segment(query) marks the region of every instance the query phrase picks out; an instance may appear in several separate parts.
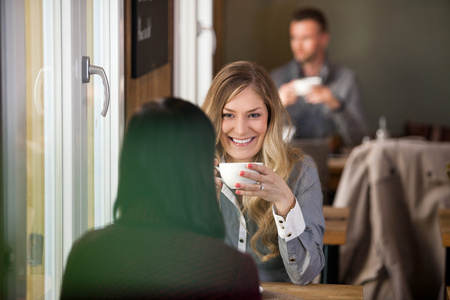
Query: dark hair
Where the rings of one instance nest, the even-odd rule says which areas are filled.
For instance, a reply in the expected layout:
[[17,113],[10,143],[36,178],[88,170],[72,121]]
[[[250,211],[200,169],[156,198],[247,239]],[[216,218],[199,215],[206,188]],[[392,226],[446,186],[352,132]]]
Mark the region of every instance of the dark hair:
[[119,170],[118,194],[114,207],[114,217],[116,221],[139,226],[161,226],[193,231],[199,233],[219,238],[224,238],[224,223],[221,215],[215,190],[213,163],[215,147],[215,134],[211,123],[205,114],[195,105],[180,99],[172,98],[165,98],[160,101],[147,103],[131,119],[124,139]]
[[327,21],[323,13],[319,9],[313,8],[309,7],[311,8],[304,8],[296,10],[292,15],[291,22],[299,22],[305,20],[310,19],[315,21],[320,25],[323,32],[328,32],[328,28]]

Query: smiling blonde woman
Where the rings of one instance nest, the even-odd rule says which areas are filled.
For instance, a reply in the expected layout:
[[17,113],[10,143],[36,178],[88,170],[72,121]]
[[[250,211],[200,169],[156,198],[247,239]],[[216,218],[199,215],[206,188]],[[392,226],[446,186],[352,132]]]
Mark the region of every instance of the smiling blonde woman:
[[[250,253],[255,260],[261,281],[283,281],[306,285],[320,273],[324,265],[323,244],[324,220],[322,212],[322,204],[323,200],[320,183],[315,164],[309,156],[303,155],[300,150],[292,147],[283,140],[283,128],[286,124],[290,125],[289,117],[280,100],[277,89],[265,69],[255,63],[241,61],[227,65],[216,75],[208,92],[202,108],[211,120],[216,131],[216,162],[249,162],[248,168],[259,173],[241,172],[240,176],[257,180],[256,184],[237,184],[231,188],[216,179],[216,185],[220,192],[220,204],[226,227],[226,235],[225,242],[243,252]],[[251,162],[262,162],[263,165],[251,164]]]

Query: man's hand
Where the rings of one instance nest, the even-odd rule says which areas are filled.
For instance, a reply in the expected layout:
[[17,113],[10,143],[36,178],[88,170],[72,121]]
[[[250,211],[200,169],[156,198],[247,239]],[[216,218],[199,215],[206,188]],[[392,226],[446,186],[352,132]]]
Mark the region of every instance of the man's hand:
[[336,99],[329,88],[323,85],[319,85],[312,87],[310,92],[305,96],[305,100],[307,103],[314,104],[318,104],[323,103],[328,106],[331,110],[336,110],[340,108],[341,107],[341,103]]
[[283,106],[287,106],[295,104],[297,101],[297,97],[294,86],[294,80],[290,82],[282,85],[279,89],[279,93]]

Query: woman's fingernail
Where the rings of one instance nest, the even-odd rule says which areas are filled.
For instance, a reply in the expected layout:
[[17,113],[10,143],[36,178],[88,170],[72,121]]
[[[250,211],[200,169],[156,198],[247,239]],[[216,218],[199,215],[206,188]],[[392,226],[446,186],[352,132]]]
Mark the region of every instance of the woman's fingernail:
[[236,190],[236,194],[241,194],[241,191],[240,190]]
[[237,188],[241,187],[242,186],[238,183],[236,183],[235,186]]
[[247,168],[248,166],[248,168],[252,168],[252,164],[248,164]]
[[244,171],[240,171],[240,176],[244,176],[245,174],[245,172]]

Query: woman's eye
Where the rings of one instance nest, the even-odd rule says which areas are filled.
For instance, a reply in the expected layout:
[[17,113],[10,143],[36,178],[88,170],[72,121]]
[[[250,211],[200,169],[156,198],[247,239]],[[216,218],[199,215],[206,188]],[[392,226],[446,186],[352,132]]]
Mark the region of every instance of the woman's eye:
[[229,113],[225,113],[221,116],[223,116],[223,118],[229,118],[233,117],[233,115]]
[[253,113],[248,116],[251,118],[256,118],[260,116],[261,115],[257,113]]

